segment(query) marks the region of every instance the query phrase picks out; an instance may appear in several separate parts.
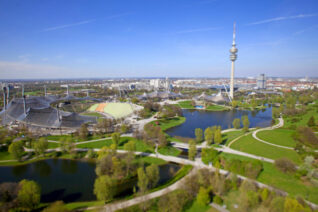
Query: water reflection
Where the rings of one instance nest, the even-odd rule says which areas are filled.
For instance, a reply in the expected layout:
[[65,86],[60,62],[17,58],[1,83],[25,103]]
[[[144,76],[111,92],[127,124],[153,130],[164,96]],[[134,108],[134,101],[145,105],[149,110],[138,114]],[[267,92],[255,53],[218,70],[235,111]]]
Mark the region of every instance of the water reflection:
[[12,169],[12,174],[13,172],[14,176],[19,177],[23,176],[24,174],[25,176],[25,172],[26,174],[28,170],[28,166],[24,165],[20,165],[18,166],[14,166]]
[[61,163],[61,168],[63,172],[63,173],[72,174],[76,173],[77,171],[77,161],[73,160],[62,160]]
[[246,111],[239,110],[223,111],[215,111],[193,110],[186,110],[188,109],[183,110],[183,114],[186,118],[185,123],[176,127],[170,129],[166,131],[170,136],[195,137],[194,130],[195,132],[195,128],[200,128],[204,129],[208,127],[216,125],[220,125],[223,129],[232,128],[232,123],[235,118],[240,118],[245,115],[249,116],[250,127],[265,127],[270,126],[272,118],[272,108],[267,108],[262,110]]
[[36,163],[34,163],[35,171],[36,174],[38,174],[43,177],[49,176],[51,173],[51,167],[47,162],[43,160],[44,161],[40,161]]

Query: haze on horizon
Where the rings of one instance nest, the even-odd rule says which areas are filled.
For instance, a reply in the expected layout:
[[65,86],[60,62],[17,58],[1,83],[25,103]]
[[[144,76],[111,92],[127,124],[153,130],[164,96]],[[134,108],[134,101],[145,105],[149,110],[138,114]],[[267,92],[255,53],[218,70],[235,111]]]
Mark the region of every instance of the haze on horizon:
[[109,0],[71,0],[67,1],[33,0],[0,0],[0,47],[0,78],[5,79],[70,78],[129,77],[230,77],[229,51],[232,40],[233,21],[237,22],[237,48],[239,49],[235,75],[239,77],[256,76],[263,72],[269,76],[292,77],[317,77],[318,53],[317,45],[318,17],[318,2],[314,0],[272,0],[262,1],[248,0],[244,1],[226,0]]

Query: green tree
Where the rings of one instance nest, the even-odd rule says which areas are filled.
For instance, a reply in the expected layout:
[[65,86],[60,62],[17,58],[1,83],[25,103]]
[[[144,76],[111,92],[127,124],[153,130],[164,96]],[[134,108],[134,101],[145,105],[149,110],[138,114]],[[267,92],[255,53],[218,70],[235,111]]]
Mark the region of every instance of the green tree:
[[149,180],[149,188],[153,188],[156,187],[156,186],[159,181],[160,176],[159,175],[159,169],[158,165],[154,164],[151,165],[146,167],[146,174]]
[[201,186],[199,190],[199,192],[197,196],[197,200],[199,204],[204,205],[208,205],[210,201],[209,191],[208,189]]
[[239,129],[241,126],[240,120],[241,119],[237,118],[233,120],[232,124],[235,129]]
[[189,148],[188,157],[190,160],[194,160],[197,153],[197,151],[196,144],[194,140],[190,140],[189,144]]
[[238,106],[238,102],[234,100],[232,102],[232,108],[236,108]]
[[136,142],[132,140],[124,144],[124,150],[129,151],[131,152],[136,151]]
[[22,141],[18,141],[16,142],[12,142],[10,145],[8,150],[10,154],[12,154],[14,158],[20,161],[24,153],[23,143]]
[[116,180],[107,175],[102,175],[104,176],[98,176],[100,177],[96,178],[94,185],[94,193],[96,196],[98,200],[106,202],[111,201],[116,193],[117,189],[116,188],[116,184],[117,184]]
[[122,124],[120,129],[121,133],[126,133],[128,130],[128,126],[126,124]]
[[209,146],[210,144],[211,146],[213,139],[213,132],[211,128],[209,127],[207,128],[206,128],[204,132],[205,140]]
[[312,211],[308,206],[306,207],[301,204],[295,199],[289,198],[291,197],[286,197],[284,204],[284,212],[308,212]]
[[196,140],[198,143],[203,141],[203,130],[200,128],[196,128],[195,131]]
[[253,98],[251,101],[251,106],[253,109],[257,107],[257,103],[255,99]]
[[40,201],[41,193],[41,189],[39,185],[36,182],[27,180],[21,180],[19,184],[20,188],[17,199],[18,199],[19,205],[23,208],[27,210],[31,210],[36,208],[39,205]]
[[75,147],[75,142],[71,139],[73,138],[67,137],[63,145],[64,145],[63,149],[64,148],[66,152],[71,153],[74,151]]
[[149,184],[149,180],[148,177],[145,172],[143,167],[141,167],[137,169],[138,181],[138,183],[137,183],[140,193],[143,194],[145,193],[147,189]]
[[249,117],[245,115],[245,116],[242,117],[243,129],[244,132],[248,132],[250,123],[248,118]]
[[307,123],[307,126],[309,127],[313,127],[317,124],[315,124],[315,120],[314,116],[311,116]]
[[47,139],[46,139],[42,137],[42,139],[41,137],[38,141],[34,141],[33,144],[33,148],[36,154],[39,155],[43,155],[47,149],[48,147],[48,143]]
[[116,132],[114,133],[112,133],[112,140],[113,144],[117,145],[116,146],[117,148],[120,140],[120,133]]
[[84,140],[85,138],[86,140],[89,134],[88,128],[87,124],[82,124],[80,128],[78,134],[79,132],[79,137]]
[[221,130],[219,127],[214,133],[214,141],[217,145],[218,144],[222,143],[222,137]]
[[53,203],[42,211],[43,212],[69,212],[69,210],[68,210],[63,202],[64,201],[57,201]]

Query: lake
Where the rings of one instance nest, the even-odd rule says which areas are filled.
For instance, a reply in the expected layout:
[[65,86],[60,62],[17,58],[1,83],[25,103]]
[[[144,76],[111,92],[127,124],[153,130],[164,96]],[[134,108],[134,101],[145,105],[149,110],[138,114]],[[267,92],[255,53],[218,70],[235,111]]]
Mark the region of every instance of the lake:
[[195,110],[183,109],[183,114],[186,119],[184,123],[178,126],[171,128],[166,131],[170,136],[195,137],[195,133],[194,132],[196,128],[200,128],[204,130],[208,127],[216,125],[219,125],[224,129],[232,128],[232,123],[235,118],[240,118],[245,115],[247,115],[249,119],[250,123],[250,127],[266,127],[271,125],[272,117],[272,108],[265,108],[267,109],[250,111],[244,110],[217,111]]
[[[42,194],[41,198],[41,202],[51,202],[59,200],[63,200],[64,202],[87,201],[96,200],[96,197],[93,193],[94,182],[96,177],[95,170],[96,166],[95,162],[81,161],[77,160],[55,159],[48,159],[24,165],[0,167],[0,183],[7,182],[18,182],[23,179],[33,180],[37,182],[41,187]],[[174,176],[175,173],[180,169],[180,165],[172,163],[168,163],[159,167],[160,169],[160,176],[159,185],[164,183]],[[120,195],[120,197],[131,194],[136,181],[135,180],[130,188]]]

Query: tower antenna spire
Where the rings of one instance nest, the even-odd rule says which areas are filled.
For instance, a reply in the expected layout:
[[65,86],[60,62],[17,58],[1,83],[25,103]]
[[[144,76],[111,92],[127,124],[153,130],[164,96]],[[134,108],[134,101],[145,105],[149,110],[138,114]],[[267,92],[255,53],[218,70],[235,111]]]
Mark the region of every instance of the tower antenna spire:
[[233,41],[232,45],[235,45],[236,33],[235,29],[236,25],[236,22],[234,22],[233,27]]

